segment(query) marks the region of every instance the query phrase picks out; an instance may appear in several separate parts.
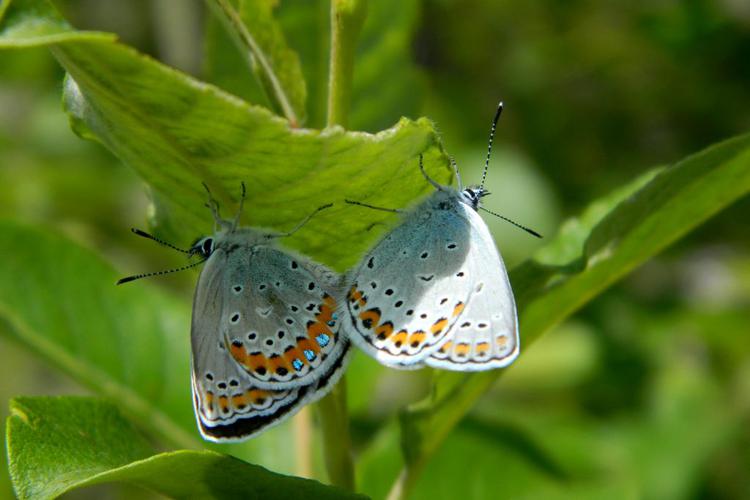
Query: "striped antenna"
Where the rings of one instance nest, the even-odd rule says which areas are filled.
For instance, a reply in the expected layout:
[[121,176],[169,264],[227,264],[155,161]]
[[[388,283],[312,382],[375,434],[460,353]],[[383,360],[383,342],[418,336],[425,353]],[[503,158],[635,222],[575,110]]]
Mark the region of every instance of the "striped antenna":
[[480,187],[481,189],[484,186],[488,168],[496,127],[503,109],[503,102],[501,101],[498,105],[498,107],[492,123],[491,130],[489,135],[488,148],[486,157],[484,170],[482,176]]
[[146,232],[136,228],[131,228],[132,232],[137,235],[156,242],[162,245],[180,252],[185,254],[192,255],[190,251],[179,248]]
[[508,222],[517,227],[538,238],[543,239],[542,235],[533,230],[514,221],[508,218],[480,206],[479,208],[484,211],[499,218]]
[[194,267],[205,262],[205,259],[200,261],[178,268],[171,269],[130,276],[118,280],[116,284],[118,285],[134,281],[139,279],[148,277],[161,275],[168,274],[181,271]]

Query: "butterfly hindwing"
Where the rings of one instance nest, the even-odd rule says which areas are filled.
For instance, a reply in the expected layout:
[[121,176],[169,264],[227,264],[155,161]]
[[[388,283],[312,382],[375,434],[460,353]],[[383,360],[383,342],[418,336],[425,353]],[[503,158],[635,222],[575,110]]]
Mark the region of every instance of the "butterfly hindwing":
[[[229,392],[218,388],[215,382],[200,378],[201,370],[197,369],[195,359],[192,381],[194,408],[199,428],[203,437],[214,442],[229,442],[247,439],[283,422],[298,412],[304,405],[317,401],[331,390],[343,373],[349,357],[348,342],[344,342],[341,354],[329,368],[327,373],[311,384],[283,390],[256,389],[250,381],[245,379],[243,389]],[[241,371],[234,374],[241,380],[245,375]],[[224,380],[232,378],[222,374]]]
[[408,213],[401,224],[395,228],[368,253],[357,268],[348,277],[346,308],[349,317],[344,325],[354,343],[384,364],[398,368],[420,368],[424,360],[438,348],[462,313],[471,292],[471,283],[465,261],[469,251],[469,221],[456,209],[457,199],[443,192],[438,192]]
[[253,240],[251,230],[238,229],[233,235],[218,243],[200,277],[198,289],[206,289],[207,299],[219,303],[213,322],[196,335],[213,337],[259,388],[282,389],[309,384],[324,374],[332,363],[340,356],[342,349],[336,313],[337,278],[335,274],[316,264]]
[[465,213],[472,225],[469,255],[466,262],[472,285],[471,295],[467,302],[461,318],[457,321],[440,347],[426,360],[426,364],[433,367],[461,371],[477,371],[503,367],[512,363],[519,353],[518,323],[514,300],[505,266],[485,223],[475,211],[466,206]]
[[[204,267],[194,298],[192,328],[192,383],[194,407],[201,434],[207,439],[214,441],[233,441],[242,440],[257,434],[295,414],[301,407],[325,395],[340,377],[347,360],[349,343],[343,338],[330,353],[319,375],[309,384],[300,383],[286,388],[261,386],[234,357],[224,335],[220,334],[220,319],[227,307],[226,295],[221,292],[228,279],[237,277],[228,271],[226,255],[215,251]],[[329,286],[333,286],[336,280],[335,274],[326,272],[323,267],[309,264],[310,273]]]

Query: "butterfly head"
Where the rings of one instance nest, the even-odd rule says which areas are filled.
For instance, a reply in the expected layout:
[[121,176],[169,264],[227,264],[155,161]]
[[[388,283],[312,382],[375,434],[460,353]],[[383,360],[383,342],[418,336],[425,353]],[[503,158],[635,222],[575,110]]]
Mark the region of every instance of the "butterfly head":
[[189,256],[197,255],[201,256],[203,259],[207,259],[213,252],[215,248],[215,238],[210,236],[205,237],[200,237],[193,243],[189,249]]
[[490,194],[484,187],[477,185],[464,188],[460,193],[460,198],[462,202],[467,204],[473,208],[474,210],[478,210],[482,198]]

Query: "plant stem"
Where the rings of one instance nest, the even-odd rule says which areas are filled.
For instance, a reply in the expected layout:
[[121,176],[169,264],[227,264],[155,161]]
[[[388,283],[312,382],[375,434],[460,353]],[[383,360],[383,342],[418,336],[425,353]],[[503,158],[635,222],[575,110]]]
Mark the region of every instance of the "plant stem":
[[331,37],[327,116],[327,126],[340,125],[345,128],[348,126],[348,117],[351,101],[354,60],[357,40],[366,16],[366,0],[331,0]]
[[[327,126],[339,125],[347,128],[351,96],[354,60],[357,39],[361,30],[366,14],[366,0],[331,0],[331,41],[329,67],[327,118],[326,122]],[[346,380],[343,376],[331,393],[321,400],[318,406],[320,413],[325,463],[331,483],[351,491],[355,491],[354,471],[346,396]]]
[[355,491],[354,470],[347,409],[346,390],[346,380],[343,376],[331,392],[317,404],[320,413],[321,429],[323,440],[325,465],[328,472],[329,479],[331,483],[351,491]]
[[218,12],[222,14],[224,19],[232,29],[231,33],[246,50],[253,66],[257,66],[262,77],[261,84],[263,88],[267,90],[268,99],[278,107],[293,127],[299,126],[299,120],[285,91],[271,64],[263,51],[249,31],[238,13],[231,4],[229,0],[211,0],[218,8]]
[[313,477],[312,455],[311,453],[312,447],[311,424],[311,412],[309,407],[303,407],[293,419],[295,446],[296,453],[295,454],[296,461],[295,466],[295,475],[302,477],[309,478]]

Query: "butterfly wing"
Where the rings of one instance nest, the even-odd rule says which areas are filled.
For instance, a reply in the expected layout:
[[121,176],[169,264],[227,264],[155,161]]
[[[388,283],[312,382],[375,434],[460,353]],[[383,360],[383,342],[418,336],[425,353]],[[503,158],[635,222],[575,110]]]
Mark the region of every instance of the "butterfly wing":
[[219,331],[228,353],[245,371],[259,388],[280,389],[308,385],[325,374],[336,360],[341,357],[344,345],[338,332],[339,324],[336,312],[339,277],[320,265],[265,245],[255,245],[236,248],[217,249],[214,253],[225,260],[222,280],[215,285],[223,298],[219,321],[209,331]]
[[221,286],[225,283],[224,262],[211,256],[201,275],[194,299],[192,327],[192,382],[194,409],[201,434],[208,440],[223,442],[246,439],[282,422],[296,413],[303,405],[318,399],[327,393],[340,377],[348,358],[348,344],[345,340],[331,356],[331,361],[323,375],[310,384],[282,389],[265,389],[258,386],[241,365],[237,363],[226,348],[226,344],[219,332],[219,319],[224,308],[221,298]]
[[[282,390],[256,389],[249,380],[243,381],[246,385],[240,390],[230,394],[217,388],[216,384],[200,379],[199,372],[194,366],[192,381],[194,409],[201,434],[205,439],[216,442],[229,442],[245,440],[283,422],[295,414],[305,405],[315,402],[327,394],[337,382],[343,373],[349,358],[348,342],[344,342],[344,348],[340,357],[332,364],[324,375],[309,385]],[[244,376],[244,372],[234,372],[237,377]],[[227,364],[231,366],[231,361],[227,359]]]
[[465,207],[464,212],[471,225],[470,247],[466,265],[472,285],[471,295],[459,320],[454,325],[443,343],[426,361],[427,365],[437,368],[461,371],[479,371],[507,366],[514,361],[519,352],[518,322],[514,298],[505,266],[487,226],[479,215],[469,207]]
[[347,280],[348,286],[346,309],[349,317],[344,326],[352,341],[371,356],[387,366],[406,369],[419,368],[424,360],[437,348],[461,315],[471,292],[471,285],[465,261],[469,251],[469,222],[454,206],[458,201],[451,192],[437,192],[408,214],[403,223],[396,227],[369,252]]

